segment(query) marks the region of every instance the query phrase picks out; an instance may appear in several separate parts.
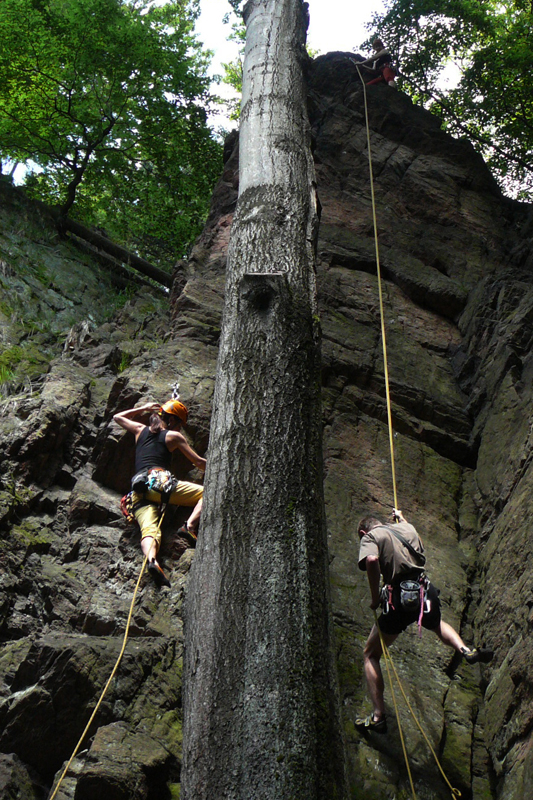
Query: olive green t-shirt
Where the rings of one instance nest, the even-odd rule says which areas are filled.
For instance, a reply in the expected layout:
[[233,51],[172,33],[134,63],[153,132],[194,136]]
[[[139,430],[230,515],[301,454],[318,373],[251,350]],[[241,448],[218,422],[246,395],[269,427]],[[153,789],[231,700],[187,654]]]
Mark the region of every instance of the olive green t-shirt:
[[407,573],[422,572],[423,568],[415,562],[414,556],[410,553],[407,547],[392,533],[392,529],[396,530],[417,552],[424,553],[424,549],[421,541],[414,526],[406,522],[401,522],[386,526],[382,525],[374,528],[363,536],[360,541],[359,566],[360,570],[366,570],[366,557],[372,555],[379,557],[379,564],[384,582],[388,584],[394,582]]

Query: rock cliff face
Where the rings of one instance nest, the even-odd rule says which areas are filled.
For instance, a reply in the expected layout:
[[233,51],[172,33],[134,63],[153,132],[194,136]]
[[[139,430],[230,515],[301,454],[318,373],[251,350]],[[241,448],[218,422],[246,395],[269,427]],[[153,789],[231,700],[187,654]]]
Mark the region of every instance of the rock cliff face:
[[[453,140],[440,130],[438,121],[387,86],[367,90],[386,320],[399,504],[424,537],[430,576],[441,590],[444,618],[461,631],[466,641],[495,648],[493,664],[475,668],[461,663],[430,633],[405,632],[392,647],[393,660],[411,703],[449,779],[468,799],[516,800],[533,796],[531,596],[533,580],[529,523],[533,477],[530,402],[533,392],[533,269],[531,208],[503,198],[469,142]],[[65,325],[57,324],[56,357],[35,385],[2,398],[0,424],[0,638],[0,795],[35,800],[44,798],[79,738],[120,650],[128,610],[141,562],[137,533],[120,515],[118,502],[132,474],[132,441],[109,421],[113,412],[150,399],[162,401],[177,378],[191,413],[190,439],[199,453],[206,450],[224,286],[225,255],[238,186],[238,154],[234,135],[227,141],[225,171],[214,195],[211,216],[187,263],[176,268],[168,322],[158,294],[144,288],[107,322],[101,305],[79,309],[65,326],[75,325],[64,353]],[[325,477],[333,598],[351,797],[378,799],[410,795],[388,686],[389,736],[364,738],[353,728],[355,716],[369,708],[362,676],[362,647],[372,622],[366,578],[357,568],[357,521],[366,511],[388,516],[393,505],[362,86],[346,53],[316,58],[309,69],[309,108],[322,213],[317,264],[322,319]],[[181,743],[182,600],[193,552],[173,534],[185,513],[168,518],[163,557],[173,587],[160,590],[143,577],[124,658],[80,753],[59,790],[58,798],[178,798]],[[31,263],[20,248],[50,243],[52,234],[35,210],[3,192],[2,277],[12,283],[37,275],[43,249]],[[402,700],[399,705],[418,798],[446,798],[451,795]],[[13,334],[13,307],[1,306],[4,341]],[[69,271],[67,244],[54,241],[49,246]],[[83,273],[90,285],[99,268],[88,260]],[[95,317],[90,330],[82,325],[90,312]],[[188,465],[177,461],[175,469],[183,477]]]

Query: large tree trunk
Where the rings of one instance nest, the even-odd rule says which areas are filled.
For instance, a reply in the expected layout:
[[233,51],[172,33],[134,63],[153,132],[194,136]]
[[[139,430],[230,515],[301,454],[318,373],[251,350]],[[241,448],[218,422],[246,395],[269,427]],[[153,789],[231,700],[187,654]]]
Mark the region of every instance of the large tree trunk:
[[314,264],[317,221],[314,171],[309,148],[305,90],[302,72],[306,24],[301,0],[251,0],[244,9],[247,27],[240,142],[240,194],[231,234],[223,329],[219,355],[202,527],[191,575],[186,605],[186,648],[184,682],[184,746],[181,795],[187,800],[329,800],[345,797],[344,764],[329,605],[327,550],[322,480],[319,328],[316,309]]

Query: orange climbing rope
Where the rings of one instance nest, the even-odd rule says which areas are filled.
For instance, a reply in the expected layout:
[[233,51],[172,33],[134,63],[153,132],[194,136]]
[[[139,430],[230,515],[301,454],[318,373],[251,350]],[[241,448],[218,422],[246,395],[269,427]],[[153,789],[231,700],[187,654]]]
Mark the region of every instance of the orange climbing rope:
[[[393,431],[388,366],[384,309],[379,252],[376,209],[373,174],[366,86],[358,65],[354,60],[363,89],[367,143],[373,222],[379,300],[384,372],[390,451],[394,509],[398,509],[395,467]],[[379,635],[398,726],[404,758],[409,779],[413,800],[417,800],[403,732],[391,672],[393,672],[403,697],[416,724],[423,736],[436,762],[437,766],[450,789],[453,798],[461,797],[461,792],[452,786],[446,775],[432,746],[408,699],[397,672],[388,648],[384,640],[379,625],[376,611],[374,610],[375,622]]]

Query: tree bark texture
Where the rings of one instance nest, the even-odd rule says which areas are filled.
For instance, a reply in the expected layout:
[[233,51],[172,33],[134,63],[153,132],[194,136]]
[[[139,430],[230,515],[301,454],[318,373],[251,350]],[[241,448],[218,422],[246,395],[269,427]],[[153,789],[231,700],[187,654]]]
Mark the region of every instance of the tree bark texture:
[[240,137],[240,192],[230,240],[224,317],[217,373],[202,524],[186,600],[186,651],[184,669],[184,742],[181,794],[184,800],[327,800],[345,797],[344,763],[330,613],[321,445],[320,352],[314,269],[317,215],[302,66],[305,56],[306,9],[300,0],[251,0],[244,9],[247,30]]

